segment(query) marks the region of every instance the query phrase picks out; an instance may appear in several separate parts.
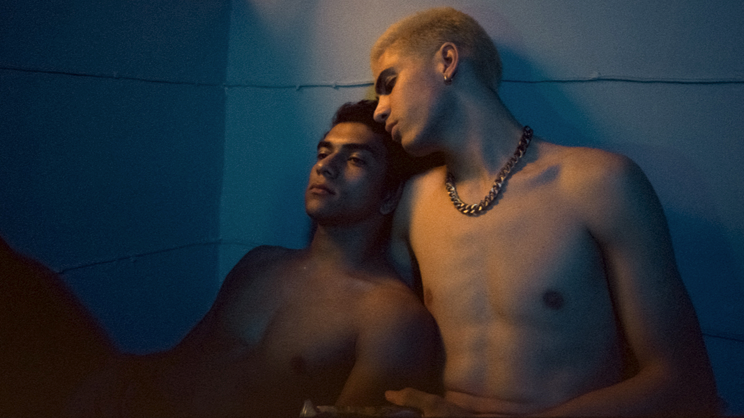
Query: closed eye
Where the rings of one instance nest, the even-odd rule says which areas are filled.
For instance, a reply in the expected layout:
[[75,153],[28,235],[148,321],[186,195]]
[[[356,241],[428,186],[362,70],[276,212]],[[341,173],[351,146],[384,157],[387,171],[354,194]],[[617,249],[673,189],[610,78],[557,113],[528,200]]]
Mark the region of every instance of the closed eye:
[[383,95],[387,95],[391,93],[393,88],[395,85],[396,81],[396,77],[391,77],[387,79],[386,79],[384,84],[383,85]]
[[366,161],[361,158],[357,157],[350,157],[349,160],[351,162],[354,164],[359,166],[363,166],[367,164]]
[[390,94],[394,86],[397,79],[393,70],[391,69],[386,69],[379,74],[377,81],[375,85],[375,92],[379,95],[386,95]]

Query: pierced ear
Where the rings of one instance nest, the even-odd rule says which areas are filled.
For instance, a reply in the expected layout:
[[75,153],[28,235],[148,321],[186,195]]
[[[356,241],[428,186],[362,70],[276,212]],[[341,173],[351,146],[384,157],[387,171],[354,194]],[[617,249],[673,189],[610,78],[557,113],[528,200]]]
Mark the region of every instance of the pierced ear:
[[456,45],[451,42],[445,42],[440,48],[437,53],[437,56],[441,61],[443,75],[448,79],[453,79],[459,65],[459,51]]
[[387,215],[393,212],[396,208],[399,201],[401,197],[404,185],[404,182],[401,182],[395,190],[387,191],[384,199],[382,204],[380,208],[380,213],[383,215]]

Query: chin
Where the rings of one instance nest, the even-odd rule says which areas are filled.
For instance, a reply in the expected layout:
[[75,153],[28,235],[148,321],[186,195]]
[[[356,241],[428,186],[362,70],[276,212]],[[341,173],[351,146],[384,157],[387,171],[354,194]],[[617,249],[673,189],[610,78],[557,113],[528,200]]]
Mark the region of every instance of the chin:
[[306,208],[306,213],[311,220],[319,225],[322,224],[334,223],[340,217],[334,211],[323,210],[323,208]]
[[322,219],[325,217],[323,211],[320,209],[316,207],[306,207],[305,211],[308,216],[312,221],[316,222],[320,219]]
[[409,155],[416,158],[426,157],[434,152],[431,148],[422,146],[420,144],[412,143],[403,143],[402,146],[405,152]]
[[423,157],[429,155],[434,151],[426,145],[424,140],[422,140],[422,136],[413,136],[415,137],[408,136],[410,137],[401,138],[401,145],[406,153],[413,157]]

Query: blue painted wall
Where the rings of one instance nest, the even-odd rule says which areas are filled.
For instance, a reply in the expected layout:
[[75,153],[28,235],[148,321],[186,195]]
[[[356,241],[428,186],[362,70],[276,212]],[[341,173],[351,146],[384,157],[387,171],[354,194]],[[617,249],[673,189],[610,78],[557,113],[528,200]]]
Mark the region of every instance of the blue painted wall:
[[129,1],[125,2],[5,0],[0,2],[0,186],[0,234],[17,249],[39,259],[57,271],[94,312],[120,347],[131,352],[146,352],[167,347],[180,338],[207,309],[219,285],[217,273],[220,201],[224,137],[224,82],[230,4],[226,1]]

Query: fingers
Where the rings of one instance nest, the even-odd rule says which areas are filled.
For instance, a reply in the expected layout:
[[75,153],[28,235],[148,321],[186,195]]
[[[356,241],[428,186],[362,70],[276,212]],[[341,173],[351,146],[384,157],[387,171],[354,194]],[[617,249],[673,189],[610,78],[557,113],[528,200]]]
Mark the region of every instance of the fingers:
[[435,395],[431,395],[415,389],[408,388],[396,391],[386,391],[385,396],[388,401],[399,406],[410,407],[417,408],[423,410],[423,405],[427,396],[435,397]]
[[397,391],[386,391],[385,396],[388,401],[396,405],[406,407],[419,409],[425,418],[426,417],[470,416],[466,411],[446,401],[441,397],[410,388]]

